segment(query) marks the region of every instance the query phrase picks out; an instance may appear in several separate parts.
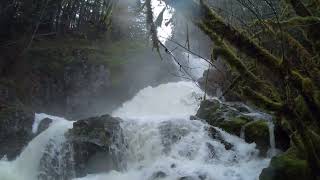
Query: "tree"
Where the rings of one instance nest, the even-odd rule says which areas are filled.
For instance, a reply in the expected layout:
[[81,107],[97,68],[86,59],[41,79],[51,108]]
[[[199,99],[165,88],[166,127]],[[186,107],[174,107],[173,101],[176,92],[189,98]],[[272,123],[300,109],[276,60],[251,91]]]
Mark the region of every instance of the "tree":
[[[278,121],[290,131],[291,139],[295,146],[306,152],[306,157],[315,179],[320,179],[320,157],[319,153],[320,147],[320,65],[320,60],[319,56],[320,50],[320,21],[319,14],[320,4],[315,1],[306,2],[299,0],[291,0],[284,2],[280,6],[281,18],[278,11],[274,9],[274,16],[264,19],[257,17],[254,21],[250,22],[249,28],[243,27],[237,28],[227,22],[220,16],[203,0],[196,1],[188,0],[167,0],[166,3],[174,8],[177,12],[182,14],[189,19],[211,38],[215,44],[212,53],[214,58],[219,57],[223,58],[231,67],[234,71],[238,73],[242,80],[237,83],[237,87],[233,90],[241,97],[246,100],[250,100],[253,104],[269,112],[274,113]],[[273,9],[273,4],[268,1],[264,1]],[[311,2],[313,6],[309,6]]]

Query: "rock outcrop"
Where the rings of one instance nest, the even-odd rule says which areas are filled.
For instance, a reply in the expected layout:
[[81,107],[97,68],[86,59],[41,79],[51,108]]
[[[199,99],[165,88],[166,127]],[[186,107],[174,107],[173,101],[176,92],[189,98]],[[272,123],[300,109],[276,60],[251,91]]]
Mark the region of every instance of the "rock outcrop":
[[[256,143],[257,147],[259,150],[261,156],[266,156],[268,151],[270,147],[269,129],[268,122],[263,116],[252,116],[252,109],[243,104],[239,103],[223,103],[217,100],[204,100],[201,104],[199,109],[195,117],[192,117],[193,120],[199,118],[204,120],[212,126],[218,127],[231,134],[238,136],[243,136],[246,142],[251,143]],[[275,134],[275,138],[281,140],[281,144],[285,144],[279,149],[284,150],[288,148],[288,144],[290,140],[287,134],[281,130],[279,126],[274,126],[277,128],[274,130]],[[278,142],[276,147],[280,147]]]
[[[53,142],[49,143],[43,156],[40,162],[40,171],[39,180],[58,179],[68,180],[77,177],[82,177],[88,174],[107,172],[111,170],[119,170],[123,169],[122,158],[124,158],[125,144],[124,139],[120,125],[121,119],[115,118],[108,115],[103,115],[103,116],[88,118],[74,122],[73,127],[65,134],[66,138],[66,142],[62,145],[58,146]],[[62,169],[57,168],[53,165],[59,165]]]
[[16,158],[20,154],[23,149],[33,137],[32,127],[34,120],[34,113],[30,111],[25,109],[25,107],[16,105],[8,105],[5,107],[1,107],[0,110],[0,157],[7,156],[8,160],[12,160]]

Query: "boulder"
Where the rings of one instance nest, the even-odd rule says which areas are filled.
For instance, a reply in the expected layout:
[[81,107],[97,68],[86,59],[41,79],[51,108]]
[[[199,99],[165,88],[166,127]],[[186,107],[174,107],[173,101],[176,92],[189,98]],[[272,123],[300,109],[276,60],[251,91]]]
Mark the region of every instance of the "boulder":
[[33,137],[32,127],[34,120],[34,113],[25,109],[26,108],[16,105],[7,105],[7,106],[0,108],[0,158],[6,155],[8,160],[12,160],[16,158],[20,154],[23,149]]
[[126,148],[120,125],[120,119],[112,117],[108,115],[103,115],[103,116],[88,118],[74,122],[73,127],[65,134],[66,142],[61,145],[57,145],[54,141],[50,142],[47,146],[43,156],[40,161],[40,173],[38,177],[39,180],[58,179],[68,180],[80,177],[84,177],[88,174],[103,173],[113,170],[123,170],[122,160]]
[[295,147],[291,147],[288,151],[281,155],[273,157],[268,167],[262,170],[262,172],[260,175],[259,179],[262,180],[303,180],[301,179],[310,180],[314,180],[316,179],[311,176],[311,171],[306,160],[298,155],[298,153]]
[[[222,103],[217,100],[204,100],[201,104],[196,116],[191,118],[197,120],[197,118],[205,120],[209,125],[221,128],[223,130],[229,133],[240,137],[243,130],[246,143],[256,143],[257,147],[260,151],[260,155],[264,156],[267,155],[268,150],[270,147],[269,128],[266,120],[260,118],[264,116],[250,116],[247,114],[253,112],[250,108],[241,103]],[[275,126],[275,136],[277,140],[278,136],[281,141],[280,143],[284,143],[283,148],[280,149],[286,150],[289,145],[289,138],[285,132],[281,131],[280,126]],[[216,131],[211,131],[215,128],[209,128],[209,133],[213,138],[218,139],[222,139]],[[225,145],[226,149],[232,148],[232,146],[226,142],[220,141]]]
[[224,121],[217,123],[216,126],[219,127],[225,131],[231,134],[235,135],[240,136],[242,127],[246,125],[249,122],[253,120],[251,119],[249,119],[243,116],[239,116],[241,117],[236,117],[230,118]]
[[38,126],[37,133],[37,135],[41,133],[47,129],[48,129],[53,120],[49,118],[46,118],[42,120],[41,121]]
[[267,155],[268,150],[270,147],[269,129],[268,124],[266,121],[261,120],[257,120],[249,123],[245,125],[245,129],[244,131],[245,137],[245,141],[249,143],[256,143],[258,150],[259,148],[260,155],[264,156]]
[[[250,112],[249,109],[244,106],[237,104],[237,106],[233,105],[233,106],[223,103],[222,103],[217,100],[205,100],[201,102],[200,107],[197,112],[196,117],[203,119],[209,124],[220,128],[227,132],[235,135],[240,136],[240,132],[242,127],[243,126],[247,123],[254,120],[254,118],[245,115],[243,112]],[[194,116],[193,119],[197,119]]]
[[108,115],[102,115],[104,116],[90,118],[82,120],[75,122],[73,127],[67,134],[68,142],[72,144],[73,150],[73,156],[75,167],[75,171],[76,177],[81,177],[86,175],[92,173],[106,172],[110,170],[121,170],[122,166],[121,162],[122,154],[121,150],[124,151],[125,145],[123,136],[120,125],[120,119],[112,117]]

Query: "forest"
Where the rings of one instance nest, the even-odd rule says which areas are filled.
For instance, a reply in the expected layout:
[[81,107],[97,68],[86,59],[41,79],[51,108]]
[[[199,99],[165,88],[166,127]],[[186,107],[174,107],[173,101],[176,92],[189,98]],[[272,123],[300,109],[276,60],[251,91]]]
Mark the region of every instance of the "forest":
[[[64,130],[67,141],[63,142],[59,150],[55,149],[56,155],[44,154],[39,163],[40,172],[29,176],[31,180],[35,177],[40,180],[66,180],[84,177],[88,179],[136,179],[223,180],[227,179],[250,180],[288,180],[301,179],[320,180],[320,0],[1,0],[0,5],[0,157],[6,156],[7,160],[0,160],[0,180],[20,180],[19,176],[12,177],[3,173],[10,162],[24,165],[28,161],[21,158],[30,144],[43,134],[35,135],[27,130],[33,127],[38,115],[33,113],[46,113],[74,120],[73,128]],[[202,161],[192,164],[198,155],[192,155],[196,150],[199,154],[210,151],[214,160],[220,162],[219,153],[236,152],[237,146],[224,132],[243,139],[246,144],[255,143],[259,153],[251,159],[248,151],[244,159],[222,163],[216,170]],[[208,133],[223,146],[223,151],[207,142],[212,141],[204,138],[194,140],[203,142],[206,149],[201,151],[202,146],[187,138],[193,131],[194,126]],[[162,167],[164,160],[151,160],[155,142],[162,144],[163,151],[160,158],[172,162],[170,167],[158,170],[148,177],[148,166],[153,168]],[[103,163],[84,156],[82,151],[95,155],[101,151],[107,151],[108,157],[105,162],[113,161],[103,168],[104,176],[86,176],[100,171]],[[251,166],[260,168],[253,176],[240,167],[242,162],[263,161],[267,159],[268,163]],[[57,163],[60,156],[64,159],[70,159],[69,147],[80,150],[75,153],[72,163],[67,160]],[[65,164],[64,168],[54,173],[50,173],[55,167],[48,167],[50,163]],[[186,169],[179,169],[185,162],[187,171],[197,169],[196,175],[178,174]],[[130,174],[131,159],[139,160],[135,173]],[[141,123],[148,119],[162,119],[153,126]],[[188,116],[188,122],[176,124],[181,114]],[[51,121],[45,128],[44,133],[53,128],[54,117],[48,116]],[[140,119],[134,129],[127,119]],[[199,149],[181,153],[185,145]],[[199,77],[193,72],[205,62]],[[255,113],[266,115],[269,119],[247,115]],[[156,136],[150,131],[161,132],[157,140],[147,139]],[[200,128],[190,120],[204,121]],[[183,160],[175,161],[177,156],[182,156],[191,162]],[[193,107],[190,102],[194,97],[198,104]],[[104,169],[114,167],[120,174]],[[132,153],[136,156],[118,154],[120,152]],[[162,124],[170,116],[170,124]],[[125,119],[119,122],[111,116]],[[72,165],[75,175],[68,170]],[[192,90],[192,96],[183,97]],[[230,166],[234,168],[232,172],[226,171]],[[186,81],[193,85],[178,84]],[[147,159],[156,163],[149,165]],[[273,145],[276,151],[270,154]],[[243,156],[235,153],[234,158]],[[9,129],[15,123],[17,128]],[[136,144],[145,141],[141,147]],[[120,157],[130,157],[123,161]],[[210,174],[217,172],[216,178]],[[270,122],[275,129],[270,129]],[[134,134],[127,135],[127,131]]]

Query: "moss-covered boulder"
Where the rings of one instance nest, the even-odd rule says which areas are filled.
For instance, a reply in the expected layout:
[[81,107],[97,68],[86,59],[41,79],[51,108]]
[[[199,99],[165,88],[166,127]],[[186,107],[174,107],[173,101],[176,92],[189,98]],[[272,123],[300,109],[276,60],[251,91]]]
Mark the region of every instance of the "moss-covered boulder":
[[245,106],[241,106],[240,103],[238,106],[234,106],[220,102],[220,101],[214,99],[212,100],[206,100],[202,101],[196,115],[198,118],[206,120],[210,125],[216,126],[217,124],[226,120],[230,120],[236,117],[240,117],[241,116],[246,118],[247,119],[252,119],[252,118],[243,114],[243,111],[248,112],[249,112],[248,108],[246,111],[244,110]]
[[303,157],[299,157],[298,153],[294,147],[291,147],[288,151],[281,155],[272,158],[269,167],[265,168],[260,175],[259,179],[262,180],[314,180],[314,179],[311,174],[310,169],[307,162]]
[[245,113],[249,112],[249,110],[246,106],[238,104],[239,105],[235,106],[223,103],[217,100],[206,100],[201,103],[199,110],[197,112],[196,117],[203,119],[209,124],[220,128],[227,132],[235,135],[240,136],[241,128],[247,123],[254,120],[253,118],[244,114],[245,111]]
[[[197,117],[204,120],[209,124],[213,126],[218,127],[227,132],[234,135],[239,136],[244,135],[245,142],[252,143],[256,143],[257,147],[260,151],[260,155],[265,156],[270,148],[270,144],[269,127],[266,119],[259,119],[264,116],[249,116],[252,111],[249,107],[240,103],[223,103],[216,100],[204,100],[201,104],[196,116]],[[278,133],[275,133],[276,137],[281,135],[284,142],[287,143],[289,138],[285,138],[286,134],[282,132],[282,134]],[[287,145],[284,145],[284,150],[286,150]],[[193,117],[194,120],[198,118]]]
[[0,158],[4,156],[11,160],[17,157],[32,138],[33,136],[32,130],[32,126],[34,121],[34,113],[28,110],[23,107],[16,105],[6,105],[0,108]]
[[241,117],[234,117],[224,121],[217,123],[216,126],[231,134],[235,135],[240,136],[242,127],[246,125],[247,123],[251,121],[251,119],[249,119],[243,116],[239,116]]
[[245,125],[244,133],[245,137],[245,141],[249,143],[256,143],[257,147],[259,150],[261,155],[266,155],[270,147],[270,139],[268,123],[266,121],[262,120],[258,120],[249,123]]

